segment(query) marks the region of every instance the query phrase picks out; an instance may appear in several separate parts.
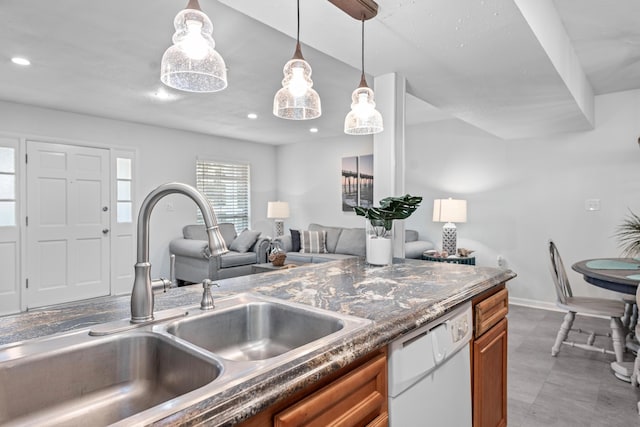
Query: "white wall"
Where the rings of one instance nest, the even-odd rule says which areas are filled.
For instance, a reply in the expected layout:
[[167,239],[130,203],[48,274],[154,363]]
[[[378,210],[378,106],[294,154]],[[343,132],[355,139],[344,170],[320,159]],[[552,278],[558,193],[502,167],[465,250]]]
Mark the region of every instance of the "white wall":
[[351,227],[364,227],[363,217],[356,217],[355,213],[342,212],[341,185],[341,163],[343,157],[373,154],[373,138],[366,136],[345,136],[330,138],[281,146],[277,148],[278,180],[278,199],[290,203],[291,217],[285,221],[285,232],[290,228],[305,228],[311,223]]
[[[137,197],[136,216],[141,201],[154,187],[166,182],[177,181],[195,185],[195,162],[197,156],[219,160],[251,164],[251,214],[252,228],[271,234],[271,224],[266,218],[267,200],[273,200],[276,195],[276,181],[273,171],[276,150],[273,146],[133,123],[4,102],[0,102],[0,134],[64,143],[136,149],[137,153],[137,170],[135,187]],[[168,276],[169,264],[168,246],[171,239],[181,235],[182,226],[195,221],[197,208],[188,198],[178,195],[171,195],[160,201],[152,215],[150,251],[153,277]],[[173,211],[169,211],[168,204],[173,205]]]
[[[584,283],[570,268],[575,261],[595,257],[615,257],[621,255],[613,235],[629,208],[640,214],[640,148],[636,142],[640,132],[640,91],[630,91],[596,97],[596,130],[527,140],[504,141],[457,120],[448,120],[408,127],[406,134],[406,192],[424,197],[423,205],[406,221],[406,228],[418,230],[422,238],[440,245],[442,224],[431,221],[433,199],[447,197],[468,199],[468,223],[457,224],[459,246],[474,250],[478,265],[497,267],[497,255],[503,255],[509,268],[519,274],[509,285],[512,298],[536,304],[553,305],[555,296],[548,268],[547,239],[554,238],[561,252],[574,290],[580,294],[612,297],[609,292]],[[290,202],[292,217],[285,222],[285,227],[306,227],[311,221],[328,225],[363,226],[362,218],[340,212],[340,163],[342,157],[372,153],[371,138],[346,137],[278,147],[278,199]],[[601,211],[591,212],[584,209],[585,199],[601,199]]]
[[[553,303],[555,296],[548,268],[547,240],[552,237],[558,245],[575,292],[579,294],[611,296],[608,292],[584,283],[569,267],[577,261],[588,258],[620,256],[620,251],[613,235],[629,209],[640,213],[640,148],[636,142],[640,134],[640,90],[596,96],[596,128],[592,131],[513,141],[502,141],[455,120],[428,124],[411,128],[407,132],[407,192],[424,195],[427,204],[440,197],[466,198],[468,202],[468,223],[458,225],[459,246],[476,250],[478,265],[496,266],[496,256],[500,254],[505,257],[508,266],[519,275],[510,284],[511,297]],[[407,227],[423,231],[435,241],[440,241],[440,224],[433,224],[428,217],[417,214],[407,220]],[[601,199],[601,211],[585,211],[585,199]]]
[[[567,266],[579,260],[592,257],[618,256],[620,252],[612,236],[629,208],[640,213],[640,150],[636,141],[640,133],[640,91],[630,91],[596,97],[596,127],[594,131],[515,141],[503,141],[454,119],[409,127],[406,134],[406,192],[424,197],[423,205],[407,221],[406,227],[419,230],[422,238],[439,243],[442,225],[430,221],[433,198],[464,197],[469,201],[467,224],[458,224],[459,245],[476,251],[478,265],[495,266],[497,254],[504,256],[508,266],[519,275],[510,284],[512,297],[550,303],[555,299],[547,267],[546,242],[550,236],[556,241]],[[145,195],[157,185],[171,180],[195,184],[194,166],[196,155],[251,164],[252,180],[252,227],[271,235],[273,223],[265,218],[267,201],[279,199],[290,203],[291,215],[284,227],[305,227],[310,223],[363,227],[363,219],[341,211],[341,158],[373,153],[373,138],[345,136],[277,147],[9,103],[0,102],[0,134],[61,142],[136,148],[138,158],[138,196]],[[171,196],[160,203],[153,215],[151,229],[151,255],[154,277],[168,274],[168,242],[180,232],[181,225],[195,220],[195,210],[190,201],[179,196]],[[582,283],[578,275],[568,271],[577,294],[604,295],[608,293]],[[602,209],[596,212],[586,212],[583,201],[588,198],[600,198]],[[167,211],[167,203],[173,204],[175,211]]]

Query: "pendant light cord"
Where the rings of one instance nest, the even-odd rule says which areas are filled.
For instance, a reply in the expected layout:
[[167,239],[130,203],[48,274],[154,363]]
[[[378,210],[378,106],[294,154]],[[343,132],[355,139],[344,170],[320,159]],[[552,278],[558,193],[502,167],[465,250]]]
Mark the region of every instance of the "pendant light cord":
[[299,43],[300,24],[300,0],[297,0],[297,43]]
[[361,75],[361,79],[359,87],[368,87],[368,85],[366,81],[364,63],[364,27],[365,19],[364,15],[362,19],[361,38],[361,69],[362,71]]
[[365,21],[363,17],[362,21],[361,38],[361,57],[362,71],[363,76],[364,74],[364,28],[364,23]]
[[299,40],[300,28],[300,0],[297,0],[297,27],[296,44],[296,48],[292,59],[299,59],[304,60],[302,54]]

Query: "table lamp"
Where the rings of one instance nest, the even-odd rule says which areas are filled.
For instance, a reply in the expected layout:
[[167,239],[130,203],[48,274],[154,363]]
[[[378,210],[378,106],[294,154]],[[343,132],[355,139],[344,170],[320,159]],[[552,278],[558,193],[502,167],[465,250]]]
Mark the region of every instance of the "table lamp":
[[268,204],[267,219],[275,219],[275,237],[278,237],[284,235],[284,219],[288,218],[290,214],[288,202],[274,201],[269,201]]
[[466,200],[459,200],[450,198],[448,199],[438,199],[434,200],[433,219],[434,222],[444,222],[442,238],[442,250],[447,252],[450,255],[456,255],[457,251],[457,238],[456,227],[454,222],[463,223],[467,221],[467,204]]

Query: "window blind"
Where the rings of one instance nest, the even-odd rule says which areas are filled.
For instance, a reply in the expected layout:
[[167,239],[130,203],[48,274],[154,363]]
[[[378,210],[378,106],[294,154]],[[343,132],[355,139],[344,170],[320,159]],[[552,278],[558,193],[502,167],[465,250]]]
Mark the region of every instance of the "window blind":
[[[229,222],[234,224],[238,233],[249,227],[250,222],[249,213],[249,190],[250,170],[249,165],[217,162],[213,161],[197,160],[196,169],[196,186],[208,199],[214,208],[217,219],[220,223]],[[198,222],[203,223],[202,215],[198,209]]]

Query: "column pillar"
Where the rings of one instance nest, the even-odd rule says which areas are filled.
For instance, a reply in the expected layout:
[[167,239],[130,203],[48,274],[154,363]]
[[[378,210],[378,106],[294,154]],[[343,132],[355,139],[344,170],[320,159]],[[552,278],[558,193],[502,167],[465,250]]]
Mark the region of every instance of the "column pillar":
[[[402,76],[395,73],[389,73],[374,78],[374,87],[376,107],[383,117],[384,131],[374,135],[373,144],[374,182],[374,204],[378,203],[380,199],[390,196],[401,196],[405,194],[405,105],[406,79]],[[394,221],[394,257],[404,257],[404,221]]]

